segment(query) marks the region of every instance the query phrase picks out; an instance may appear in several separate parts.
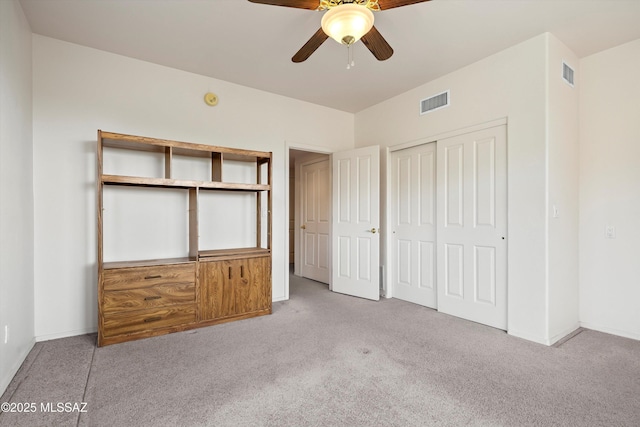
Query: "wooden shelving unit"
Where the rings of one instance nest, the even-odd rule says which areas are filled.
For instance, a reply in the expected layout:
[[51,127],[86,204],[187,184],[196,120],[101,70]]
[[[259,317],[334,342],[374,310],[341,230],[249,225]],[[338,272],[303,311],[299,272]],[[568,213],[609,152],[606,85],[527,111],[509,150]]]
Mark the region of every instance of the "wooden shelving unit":
[[[271,305],[272,153],[266,152],[228,148],[99,131],[97,152],[98,190],[97,223],[98,237],[98,345],[102,346],[272,313]],[[139,259],[104,262],[103,192],[105,186],[126,186],[185,190],[188,194],[188,227],[189,253],[184,257],[160,259]],[[200,248],[199,239],[199,215],[198,204],[201,193],[210,191],[255,193],[256,235],[255,246],[223,249]],[[103,173],[105,148],[159,154],[164,157],[164,177],[131,176]],[[210,160],[210,180],[177,179],[173,176],[174,156]],[[225,161],[254,163],[256,183],[225,182]],[[267,221],[263,221],[263,211],[266,207]]]

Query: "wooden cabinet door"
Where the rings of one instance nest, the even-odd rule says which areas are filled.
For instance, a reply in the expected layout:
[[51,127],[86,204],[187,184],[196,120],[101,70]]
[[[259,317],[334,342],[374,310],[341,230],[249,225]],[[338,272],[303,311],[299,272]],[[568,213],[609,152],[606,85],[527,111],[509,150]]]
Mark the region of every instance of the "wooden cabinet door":
[[250,258],[242,260],[240,275],[235,286],[235,305],[238,313],[247,313],[270,308],[271,301],[271,288],[270,257],[261,257],[259,258]]
[[209,261],[200,263],[200,296],[201,300],[200,311],[201,320],[210,320],[220,317],[221,307],[218,295],[228,295],[232,290],[231,281],[227,272],[230,265],[233,261]]
[[265,257],[202,262],[200,266],[201,310],[201,320],[210,320],[248,313],[269,308],[271,303],[271,288],[270,257]]

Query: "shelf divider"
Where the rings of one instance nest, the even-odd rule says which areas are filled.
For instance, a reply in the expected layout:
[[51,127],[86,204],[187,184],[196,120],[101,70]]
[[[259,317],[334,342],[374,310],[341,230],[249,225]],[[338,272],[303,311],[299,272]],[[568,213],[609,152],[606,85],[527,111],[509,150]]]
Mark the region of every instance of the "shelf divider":
[[198,258],[199,237],[198,224],[198,188],[190,188],[189,191],[189,256],[194,258]]
[[169,146],[168,146],[166,147],[165,148],[165,178],[167,179],[171,179],[172,177],[172,166],[173,148]]
[[212,152],[211,155],[212,162],[211,175],[211,181],[216,182],[222,182],[222,163],[223,157],[222,153],[216,152]]

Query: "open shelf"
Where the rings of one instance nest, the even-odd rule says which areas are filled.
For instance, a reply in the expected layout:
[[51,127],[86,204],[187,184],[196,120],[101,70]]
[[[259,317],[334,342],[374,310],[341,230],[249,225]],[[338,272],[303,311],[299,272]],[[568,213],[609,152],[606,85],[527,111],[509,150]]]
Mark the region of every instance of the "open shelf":
[[272,187],[272,154],[268,152],[230,148],[99,131],[97,151],[98,299],[98,346],[128,341],[268,314],[272,312],[271,273]]
[[223,154],[224,158],[230,160],[237,160],[254,162],[263,159],[271,159],[271,153],[259,151],[232,148],[167,140],[161,139],[107,132],[102,131],[102,135],[103,147],[129,149],[139,151],[144,151],[165,153],[167,148],[172,148],[174,154],[196,157],[210,157],[212,152]]
[[174,179],[158,178],[141,177],[114,175],[102,175],[102,183],[109,185],[119,185],[140,186],[166,188],[196,188],[216,190],[251,191],[251,192],[260,191],[267,191],[271,190],[271,186],[267,184],[256,184],[234,183],[207,181],[181,180]]

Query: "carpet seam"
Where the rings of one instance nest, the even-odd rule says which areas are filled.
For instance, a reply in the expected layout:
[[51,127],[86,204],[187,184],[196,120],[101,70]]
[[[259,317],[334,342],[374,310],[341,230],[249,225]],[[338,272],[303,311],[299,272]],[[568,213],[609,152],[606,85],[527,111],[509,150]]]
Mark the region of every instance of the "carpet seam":
[[[94,344],[93,350],[86,381],[85,386],[83,393],[82,402],[86,402],[87,391],[89,387],[89,384],[92,372],[94,367],[94,363],[97,346],[95,345]],[[78,412],[77,422],[76,423],[76,427],[79,427],[82,415],[82,412]]]

